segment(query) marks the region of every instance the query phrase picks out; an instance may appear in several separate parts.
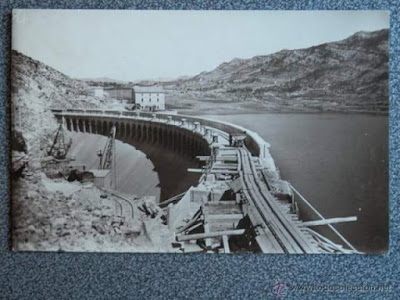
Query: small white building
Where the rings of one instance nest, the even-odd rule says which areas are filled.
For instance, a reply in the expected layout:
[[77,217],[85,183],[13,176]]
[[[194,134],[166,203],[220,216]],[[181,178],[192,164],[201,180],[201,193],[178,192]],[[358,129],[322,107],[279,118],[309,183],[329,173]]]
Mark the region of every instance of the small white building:
[[134,86],[135,99],[134,100],[135,105],[141,109],[154,111],[159,110],[165,110],[165,93],[162,87],[154,86]]

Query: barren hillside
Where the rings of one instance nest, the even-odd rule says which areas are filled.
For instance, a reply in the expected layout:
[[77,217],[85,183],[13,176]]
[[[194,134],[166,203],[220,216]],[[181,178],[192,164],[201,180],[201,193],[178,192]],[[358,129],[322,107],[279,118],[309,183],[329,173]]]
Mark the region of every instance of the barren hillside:
[[[12,57],[12,95],[13,125],[12,152],[26,153],[29,161],[22,174],[13,178],[11,206],[12,216],[12,249],[18,251],[113,251],[164,252],[169,250],[169,233],[166,226],[162,224],[161,213],[152,219],[135,207],[134,212],[136,219],[128,218],[117,213],[114,204],[119,198],[111,194],[107,195],[107,200],[99,196],[105,193],[91,183],[69,182],[61,176],[50,178],[45,174],[41,165],[41,159],[50,134],[58,127],[56,121],[49,108],[107,107],[114,102],[108,99],[93,97],[88,85],[82,81],[73,79],[42,63],[13,50]],[[153,200],[149,198],[135,199],[137,206]]]
[[388,29],[372,32],[359,32],[342,41],[327,43],[305,49],[291,50],[283,50],[273,54],[264,56],[258,56],[248,59],[236,59],[223,63],[210,72],[203,72],[196,76],[187,79],[171,81],[163,84],[165,88],[169,90],[171,98],[185,98],[201,100],[221,100],[229,102],[261,102],[269,104],[273,107],[280,106],[289,106],[295,108],[313,108],[321,110],[349,110],[388,111]]
[[38,155],[37,150],[41,139],[56,129],[57,124],[49,108],[99,107],[108,103],[107,99],[99,98],[92,96],[88,85],[81,81],[73,79],[41,62],[35,60],[16,51],[12,51],[11,83],[12,91],[12,96],[11,103],[13,115],[13,122],[17,129],[21,131],[27,143],[28,149],[28,153],[32,155],[32,149],[36,157]]

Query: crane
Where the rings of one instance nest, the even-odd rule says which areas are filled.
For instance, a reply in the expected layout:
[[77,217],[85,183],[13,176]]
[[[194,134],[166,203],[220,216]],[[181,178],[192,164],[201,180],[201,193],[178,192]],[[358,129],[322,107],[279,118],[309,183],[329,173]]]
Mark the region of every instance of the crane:
[[48,156],[52,156],[56,159],[65,159],[68,151],[71,146],[72,140],[70,140],[67,144],[66,141],[65,135],[64,131],[63,124],[59,124],[59,127],[53,132],[51,141],[46,149],[47,154]]
[[98,155],[100,159],[98,167],[98,169],[103,170],[109,170],[113,173],[114,189],[116,189],[116,173],[115,144],[116,128],[114,124],[111,129],[107,140],[103,151],[101,150],[97,151],[97,155]]

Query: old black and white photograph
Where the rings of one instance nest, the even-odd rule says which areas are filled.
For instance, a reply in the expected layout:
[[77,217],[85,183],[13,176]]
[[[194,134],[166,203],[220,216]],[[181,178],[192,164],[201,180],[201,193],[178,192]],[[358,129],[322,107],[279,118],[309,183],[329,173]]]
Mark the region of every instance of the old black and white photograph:
[[11,92],[10,108],[11,118],[11,247],[13,251],[211,253],[324,254],[384,254],[389,248],[388,138],[389,84],[389,13],[385,11],[159,11],[107,10],[51,10],[17,9],[12,15]]

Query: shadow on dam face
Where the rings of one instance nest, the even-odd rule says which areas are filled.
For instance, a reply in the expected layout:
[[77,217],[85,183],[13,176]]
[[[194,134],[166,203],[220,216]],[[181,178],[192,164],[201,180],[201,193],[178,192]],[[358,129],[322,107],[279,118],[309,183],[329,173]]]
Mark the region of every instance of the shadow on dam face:
[[[126,137],[120,138],[119,136],[118,140],[129,144],[145,154],[148,159],[153,163],[154,167],[153,171],[157,172],[159,180],[160,194],[160,201],[163,201],[183,192],[189,189],[193,185],[197,185],[201,174],[194,173],[190,173],[186,170],[189,168],[195,168],[200,166],[200,164],[195,158],[177,153],[178,152],[162,147],[162,146],[139,141],[131,137]],[[139,171],[132,176],[140,176],[140,169]]]
[[[133,137],[122,137],[117,134],[116,143],[117,177],[117,189],[126,193],[134,194],[140,197],[145,196],[155,196],[163,201],[183,192],[190,188],[190,186],[197,185],[200,175],[195,173],[189,173],[186,169],[199,167],[201,165],[195,158],[164,147],[158,144],[149,143]],[[99,158],[96,153],[99,149],[103,151],[108,135],[100,134],[85,133],[73,131],[67,131],[73,140],[73,144],[70,150],[70,154],[75,157],[77,162],[85,165],[90,169],[97,168],[99,162]]]

